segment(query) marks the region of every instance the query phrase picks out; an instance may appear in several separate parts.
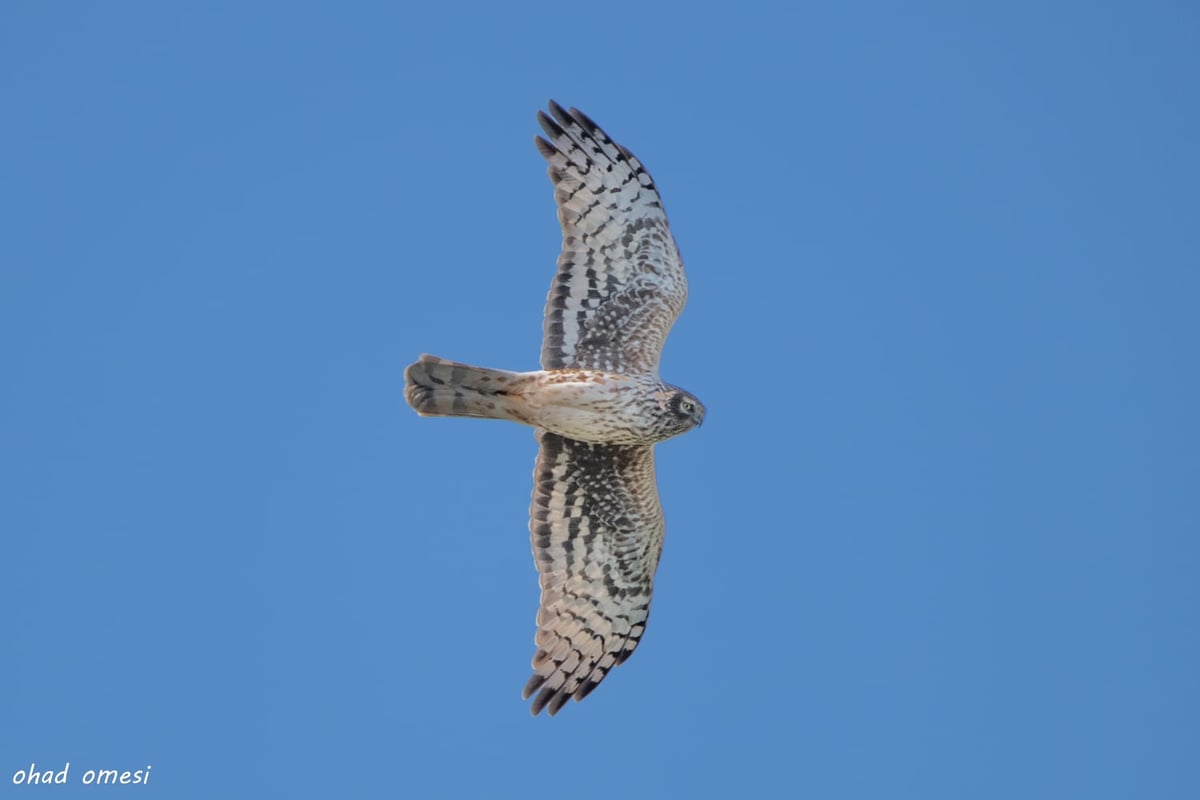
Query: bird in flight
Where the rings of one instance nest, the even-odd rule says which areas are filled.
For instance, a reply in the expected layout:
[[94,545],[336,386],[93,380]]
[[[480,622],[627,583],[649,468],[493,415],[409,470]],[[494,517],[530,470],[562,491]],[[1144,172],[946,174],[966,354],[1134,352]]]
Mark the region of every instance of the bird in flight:
[[554,716],[570,698],[581,700],[637,648],[648,618],[654,577],[663,545],[664,523],[654,472],[654,445],[701,425],[706,409],[694,395],[659,379],[659,361],[667,334],[686,303],[687,287],[684,267],[655,184],[638,159],[577,109],[565,110],[553,101],[537,118],[546,136],[535,139],[553,185],[564,242],[545,308],[541,371],[517,372],[478,367],[425,355],[406,369],[406,400],[421,416],[460,416],[511,420],[534,427],[539,449],[535,470],[530,527],[541,592],[532,675],[523,692],[535,716],[544,709]]

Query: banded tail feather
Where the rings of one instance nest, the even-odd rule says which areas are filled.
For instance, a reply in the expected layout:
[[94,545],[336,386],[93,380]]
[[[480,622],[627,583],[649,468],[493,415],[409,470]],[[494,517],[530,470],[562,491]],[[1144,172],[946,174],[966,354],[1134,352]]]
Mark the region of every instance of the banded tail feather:
[[523,404],[518,397],[509,394],[516,381],[523,377],[520,373],[473,366],[428,355],[423,355],[405,370],[406,387],[405,396],[411,407],[421,416],[457,416],[502,419],[524,421],[524,416],[518,411]]

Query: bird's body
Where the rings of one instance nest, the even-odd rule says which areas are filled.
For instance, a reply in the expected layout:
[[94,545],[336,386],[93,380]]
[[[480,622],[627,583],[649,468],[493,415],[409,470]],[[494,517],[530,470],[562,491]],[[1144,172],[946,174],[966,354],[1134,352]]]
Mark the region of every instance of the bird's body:
[[691,429],[693,413],[679,409],[680,401],[699,403],[679,389],[648,375],[627,375],[596,370],[562,369],[518,373],[471,366],[426,355],[409,368],[407,400],[418,413],[428,416],[468,416],[512,420],[579,441],[600,444],[651,445]]
[[571,698],[582,699],[638,646],[648,616],[653,580],[662,548],[664,525],[655,482],[653,445],[700,425],[706,410],[695,397],[659,379],[658,368],[663,342],[687,298],[687,279],[655,185],[638,160],[580,112],[550,103],[552,117],[539,112],[539,121],[549,138],[535,141],[548,162],[564,237],[558,272],[547,299],[541,370],[522,372],[488,369],[425,355],[406,369],[406,400],[424,416],[460,416],[506,419],[535,427],[539,443],[530,526],[542,591],[532,676],[525,689],[535,715],[545,707],[552,716]]

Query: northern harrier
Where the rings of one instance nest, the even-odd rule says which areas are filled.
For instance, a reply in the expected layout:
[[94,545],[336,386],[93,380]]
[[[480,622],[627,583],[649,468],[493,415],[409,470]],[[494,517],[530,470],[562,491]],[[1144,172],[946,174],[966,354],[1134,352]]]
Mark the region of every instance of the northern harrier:
[[656,187],[640,162],[580,111],[549,103],[550,117],[539,111],[538,120],[548,138],[536,137],[536,145],[547,161],[563,234],[562,251],[546,305],[540,371],[513,372],[470,366],[425,355],[406,369],[406,399],[420,415],[508,419],[535,427],[540,449],[535,469],[530,528],[541,589],[532,677],[523,691],[535,716],[545,707],[553,715],[572,697],[580,701],[635,650],[645,629],[665,525],[655,482],[653,445],[701,425],[706,409],[694,396],[659,379],[660,354],[668,332],[686,302],[687,288],[684,268]]

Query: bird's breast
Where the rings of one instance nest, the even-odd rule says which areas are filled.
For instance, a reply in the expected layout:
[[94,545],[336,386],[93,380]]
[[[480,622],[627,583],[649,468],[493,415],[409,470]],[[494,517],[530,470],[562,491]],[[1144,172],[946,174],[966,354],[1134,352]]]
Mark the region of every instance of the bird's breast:
[[647,406],[648,394],[644,382],[632,377],[592,371],[574,370],[544,372],[521,393],[529,407],[534,424],[559,435],[580,441],[607,444],[643,444],[652,441],[653,414]]

